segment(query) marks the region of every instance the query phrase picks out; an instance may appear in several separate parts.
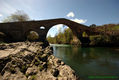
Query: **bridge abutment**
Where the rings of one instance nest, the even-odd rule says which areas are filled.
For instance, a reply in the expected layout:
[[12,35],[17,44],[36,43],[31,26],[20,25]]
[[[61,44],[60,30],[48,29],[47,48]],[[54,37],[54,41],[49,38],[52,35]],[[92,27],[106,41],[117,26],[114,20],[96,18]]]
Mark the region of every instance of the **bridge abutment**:
[[89,37],[80,37],[81,45],[82,47],[86,47],[89,46],[90,42],[91,42]]

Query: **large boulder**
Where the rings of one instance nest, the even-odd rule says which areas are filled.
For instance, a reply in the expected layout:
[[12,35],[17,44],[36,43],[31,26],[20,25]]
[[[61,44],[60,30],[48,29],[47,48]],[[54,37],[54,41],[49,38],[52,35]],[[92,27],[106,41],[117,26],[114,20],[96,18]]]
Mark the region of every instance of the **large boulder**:
[[[48,46],[45,48],[43,48],[42,43],[38,42],[29,42],[23,43],[25,42],[20,43],[20,42],[15,44],[13,43],[10,44],[10,45],[6,44],[5,46],[7,46],[5,50],[1,50],[0,54],[4,52],[2,52],[3,51],[7,51],[5,52],[3,53],[10,52],[12,54],[7,56],[2,57],[0,56],[0,74],[1,72],[0,78],[3,78],[3,80],[77,80],[77,78],[74,71],[67,65],[65,65],[63,61],[55,57],[52,53],[52,51],[50,47]],[[16,47],[13,47],[11,45],[13,45]],[[8,47],[10,46],[11,46],[12,47]],[[12,49],[12,53],[11,51]]]

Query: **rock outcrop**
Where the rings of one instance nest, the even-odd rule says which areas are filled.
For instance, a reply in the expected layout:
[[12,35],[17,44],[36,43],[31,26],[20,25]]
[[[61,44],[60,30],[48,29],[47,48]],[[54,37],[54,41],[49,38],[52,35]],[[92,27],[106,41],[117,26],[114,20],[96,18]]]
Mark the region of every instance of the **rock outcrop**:
[[16,43],[4,44],[0,44],[0,76],[0,80],[77,80],[77,78],[74,71],[67,65],[64,62],[57,58],[53,56],[52,48],[50,46],[44,47],[44,43],[40,42],[18,42]]

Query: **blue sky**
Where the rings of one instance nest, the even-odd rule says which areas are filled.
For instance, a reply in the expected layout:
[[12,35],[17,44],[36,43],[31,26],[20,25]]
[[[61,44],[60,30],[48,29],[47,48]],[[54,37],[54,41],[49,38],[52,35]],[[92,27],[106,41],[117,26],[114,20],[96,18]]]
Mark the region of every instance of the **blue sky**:
[[[41,20],[45,19],[60,18],[65,18],[70,19],[77,22],[82,24],[89,25],[93,24],[100,25],[111,23],[119,23],[119,0],[0,0],[0,21],[1,21],[6,17],[13,13],[17,10],[22,10],[29,15],[29,17],[33,20]],[[57,29],[58,30],[60,28],[53,27],[55,28],[49,31],[50,32],[54,34],[57,32],[53,30]]]

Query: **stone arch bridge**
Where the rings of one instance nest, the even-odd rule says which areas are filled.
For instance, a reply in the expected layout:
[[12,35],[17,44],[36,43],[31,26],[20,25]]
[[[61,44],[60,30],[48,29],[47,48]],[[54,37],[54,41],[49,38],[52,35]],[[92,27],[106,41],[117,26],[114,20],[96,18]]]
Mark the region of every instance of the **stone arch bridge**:
[[2,23],[0,23],[0,32],[2,32],[7,35],[7,38],[8,36],[10,40],[15,41],[25,41],[26,39],[27,33],[30,31],[34,31],[38,33],[39,35],[39,40],[45,41],[46,39],[47,34],[50,28],[55,25],[59,24],[63,24],[69,27],[72,31],[75,36],[79,39],[80,39],[81,43],[83,44],[87,43],[86,44],[90,42],[91,41],[87,38],[84,38],[82,35],[83,32],[85,32],[89,35],[94,35],[99,33],[94,29],[89,27],[75,22],[64,18],[61,18],[57,19],[51,19],[47,20],[33,21],[16,22]]

